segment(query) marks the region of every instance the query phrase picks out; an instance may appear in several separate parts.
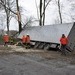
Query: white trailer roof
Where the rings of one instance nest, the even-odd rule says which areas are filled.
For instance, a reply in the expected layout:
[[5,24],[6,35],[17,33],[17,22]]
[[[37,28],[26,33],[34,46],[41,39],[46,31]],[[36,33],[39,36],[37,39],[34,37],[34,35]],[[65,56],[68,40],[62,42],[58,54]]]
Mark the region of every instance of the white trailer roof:
[[64,34],[65,34],[67,37],[70,32],[73,26],[73,23],[64,23],[66,24],[61,24],[51,25],[39,26],[27,27],[22,31],[18,37],[18,38],[22,38],[23,35],[29,34],[31,39],[31,40],[40,41],[46,42],[59,43],[59,40],[63,33]]

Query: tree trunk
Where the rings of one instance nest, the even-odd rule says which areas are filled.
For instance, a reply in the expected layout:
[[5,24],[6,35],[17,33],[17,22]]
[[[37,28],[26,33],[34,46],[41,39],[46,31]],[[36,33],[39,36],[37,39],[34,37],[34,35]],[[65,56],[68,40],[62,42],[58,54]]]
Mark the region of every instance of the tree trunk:
[[4,8],[6,13],[6,19],[7,23],[6,21],[7,29],[7,33],[9,36],[9,19],[10,11],[6,8],[6,4],[9,8],[9,2],[8,2],[5,0],[5,4]]
[[16,0],[17,10],[18,21],[19,27],[19,34],[22,30],[22,26],[21,21],[21,17],[19,9],[18,0]]
[[7,33],[9,36],[9,17],[7,13]]
[[43,27],[45,24],[45,0],[44,0],[43,11]]
[[9,36],[9,27],[10,23],[9,25],[10,21],[10,11],[8,9],[6,14],[7,18],[7,33]]
[[39,25],[42,26],[42,0],[40,0],[40,16]]
[[60,22],[62,25],[62,18],[61,13],[60,4],[60,0],[58,0],[58,8],[59,12]]

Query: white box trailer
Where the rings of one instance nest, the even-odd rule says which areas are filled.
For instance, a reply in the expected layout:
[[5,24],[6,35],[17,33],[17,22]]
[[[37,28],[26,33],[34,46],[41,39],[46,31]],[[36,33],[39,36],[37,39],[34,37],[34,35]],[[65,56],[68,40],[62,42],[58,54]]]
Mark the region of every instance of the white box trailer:
[[22,29],[22,31],[19,35],[18,38],[22,38],[23,35],[29,34],[31,39],[31,41],[35,42],[35,47],[34,45],[35,48],[39,47],[40,48],[49,49],[49,47],[57,47],[55,48],[59,47],[60,43],[60,41],[59,41],[62,35],[63,34],[64,34],[68,37],[69,41],[68,47],[69,46],[73,51],[75,48],[75,23],[65,23],[63,24],[57,24],[51,25],[39,26],[25,27],[23,31]]

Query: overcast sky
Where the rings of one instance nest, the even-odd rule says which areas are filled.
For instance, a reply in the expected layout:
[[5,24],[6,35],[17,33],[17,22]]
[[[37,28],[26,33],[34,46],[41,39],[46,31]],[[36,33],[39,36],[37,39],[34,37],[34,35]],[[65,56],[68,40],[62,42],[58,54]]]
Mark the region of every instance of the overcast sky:
[[[28,13],[26,13],[34,16],[38,15],[37,14],[35,2],[35,0],[24,0],[19,0],[19,5],[23,7],[24,7],[25,11],[26,9]],[[36,0],[37,2],[37,4],[39,4],[39,0]]]
[[[47,9],[46,9],[46,20],[45,23],[46,25],[54,24],[56,19],[57,20],[58,19],[58,16],[59,15],[57,11],[58,11],[58,8],[56,3],[55,0],[52,0],[52,2],[49,3],[49,6],[47,7]],[[35,0],[19,0],[19,5],[23,7],[23,10],[26,10],[26,12],[24,12],[24,14],[25,16],[22,17],[26,17],[28,15],[28,16],[34,16],[35,18],[37,18],[37,9],[36,9]],[[70,3],[69,2],[67,2],[67,0],[61,0],[61,5],[62,5],[62,15],[65,15],[65,16],[63,16],[64,19],[63,20],[64,22],[72,22],[72,20],[71,17],[69,17],[70,13],[72,12],[70,10],[71,7],[70,7]],[[16,25],[16,27],[15,27],[11,24],[11,28],[10,29],[14,28],[14,29],[17,29],[18,26]],[[39,8],[39,0],[36,0],[37,1],[37,4]],[[70,0],[75,2],[75,0]],[[64,2],[63,1],[64,1]],[[63,3],[62,3],[63,2]],[[66,15],[65,14],[66,14]],[[57,17],[56,16],[57,16]],[[65,17],[66,16],[66,17]]]

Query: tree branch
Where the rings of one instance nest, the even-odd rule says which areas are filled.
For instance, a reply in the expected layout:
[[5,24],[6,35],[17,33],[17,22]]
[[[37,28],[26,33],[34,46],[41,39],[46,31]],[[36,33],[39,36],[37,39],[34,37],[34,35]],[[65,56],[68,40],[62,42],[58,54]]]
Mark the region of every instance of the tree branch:
[[1,5],[3,6],[12,12],[13,14],[17,15],[17,13],[16,13],[6,6],[2,0],[0,0]]

